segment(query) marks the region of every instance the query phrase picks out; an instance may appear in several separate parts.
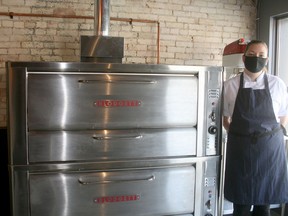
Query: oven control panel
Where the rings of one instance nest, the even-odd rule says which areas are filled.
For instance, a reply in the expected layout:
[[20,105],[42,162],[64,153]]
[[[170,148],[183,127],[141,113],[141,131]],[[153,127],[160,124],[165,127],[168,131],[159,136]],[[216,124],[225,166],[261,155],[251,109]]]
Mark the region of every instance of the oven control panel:
[[218,146],[219,140],[218,142],[219,136],[218,138],[219,130],[219,122],[221,118],[220,115],[219,105],[220,97],[220,89],[210,89],[208,90],[207,113],[207,125],[206,138],[207,136],[206,145],[206,154],[207,156],[211,155],[215,155],[217,154]]
[[206,177],[204,183],[204,197],[203,195],[204,201],[204,210],[205,216],[213,216],[215,212],[216,200],[216,189],[215,191],[216,185],[216,177]]

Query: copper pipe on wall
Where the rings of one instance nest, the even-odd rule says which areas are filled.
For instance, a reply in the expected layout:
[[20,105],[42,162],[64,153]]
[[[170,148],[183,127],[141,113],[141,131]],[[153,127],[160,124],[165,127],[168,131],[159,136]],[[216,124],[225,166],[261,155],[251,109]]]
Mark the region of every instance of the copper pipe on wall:
[[141,19],[124,18],[115,18],[111,17],[110,20],[119,21],[130,22],[128,23],[132,24],[132,22],[149,23],[156,23],[157,25],[157,64],[160,64],[160,22],[158,21],[149,20]]
[[160,54],[160,22],[157,21],[157,64],[160,64],[160,58],[159,60]]
[[[83,16],[71,15],[67,15],[47,14],[38,14],[24,13],[4,12],[0,12],[0,16],[9,16],[12,20],[14,16],[34,17],[38,17],[57,18],[62,18],[81,19],[94,19],[94,17],[92,16]],[[122,18],[115,18],[111,17],[110,20],[117,21],[130,22],[128,23],[132,24],[132,22],[149,23],[156,23],[157,25],[157,64],[161,63],[160,62],[160,25],[159,21],[149,20],[142,19]]]
[[39,17],[62,18],[67,18],[84,19],[94,19],[94,17],[88,16],[83,16],[69,15],[65,15],[49,14],[39,14],[23,13],[6,12],[0,12],[0,15],[5,16],[9,16],[12,20],[14,16],[18,16],[31,17]]

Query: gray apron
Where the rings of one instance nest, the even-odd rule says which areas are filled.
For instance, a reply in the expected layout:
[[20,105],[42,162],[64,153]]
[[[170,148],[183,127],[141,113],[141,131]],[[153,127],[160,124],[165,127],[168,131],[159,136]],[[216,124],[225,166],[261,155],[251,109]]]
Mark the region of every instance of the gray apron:
[[243,73],[240,79],[240,85],[237,96],[230,126],[228,134],[227,147],[224,195],[226,199],[236,204],[251,205],[279,204],[288,202],[288,180],[283,131],[282,131],[279,123],[277,123],[273,110],[272,101],[269,89],[268,79],[266,74],[264,75],[265,89],[261,89],[243,88]]

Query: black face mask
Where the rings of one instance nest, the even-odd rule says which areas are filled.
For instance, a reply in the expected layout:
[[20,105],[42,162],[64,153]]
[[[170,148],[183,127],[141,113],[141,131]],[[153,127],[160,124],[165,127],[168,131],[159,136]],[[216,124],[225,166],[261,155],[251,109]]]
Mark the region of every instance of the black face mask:
[[245,56],[245,60],[244,64],[246,69],[253,73],[255,73],[259,72],[265,67],[267,58],[263,58],[254,56]]

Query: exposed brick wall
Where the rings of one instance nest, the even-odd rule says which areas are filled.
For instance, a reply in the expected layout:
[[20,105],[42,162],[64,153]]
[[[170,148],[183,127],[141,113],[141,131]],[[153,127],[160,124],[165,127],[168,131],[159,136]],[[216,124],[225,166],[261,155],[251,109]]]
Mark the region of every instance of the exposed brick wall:
[[[111,0],[110,16],[117,18],[126,18],[152,20],[160,22],[160,64],[196,65],[214,65],[218,66],[222,64],[222,55],[223,49],[227,44],[240,38],[250,39],[254,37],[256,26],[256,8],[253,1],[246,0],[126,0]],[[16,16],[12,18],[0,14],[0,127],[6,127],[6,92],[5,61],[80,61],[79,43],[81,35],[94,35],[94,19],[86,19],[57,18],[33,17],[24,17]],[[109,36],[124,36],[124,54],[123,63],[157,63],[157,25],[153,23],[115,21],[111,20],[110,25]],[[94,16],[94,0],[0,0],[0,12],[28,13],[37,14],[58,14],[84,16]]]

